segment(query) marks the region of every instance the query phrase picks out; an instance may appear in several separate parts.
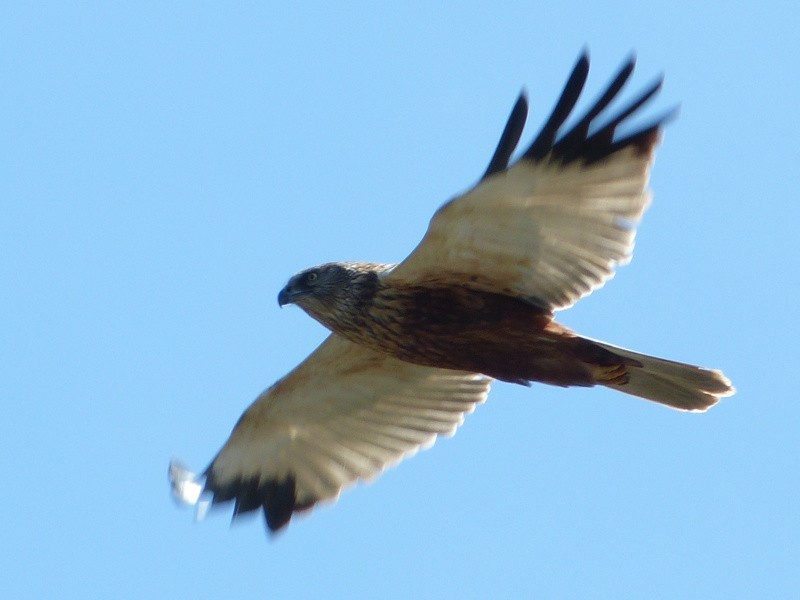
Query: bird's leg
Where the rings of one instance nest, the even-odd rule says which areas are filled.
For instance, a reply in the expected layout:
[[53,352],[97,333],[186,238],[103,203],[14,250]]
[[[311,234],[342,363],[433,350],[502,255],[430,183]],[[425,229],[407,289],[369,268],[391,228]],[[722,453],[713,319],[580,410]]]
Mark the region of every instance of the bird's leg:
[[629,382],[630,376],[626,365],[622,364],[616,364],[618,365],[604,366],[597,365],[594,370],[594,377],[596,382],[603,385],[623,385]]

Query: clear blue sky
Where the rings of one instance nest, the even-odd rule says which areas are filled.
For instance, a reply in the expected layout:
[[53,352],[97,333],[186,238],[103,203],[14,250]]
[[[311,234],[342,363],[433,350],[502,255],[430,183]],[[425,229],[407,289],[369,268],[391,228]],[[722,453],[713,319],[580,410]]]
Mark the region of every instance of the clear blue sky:
[[[0,369],[2,380],[0,562],[2,597],[119,598],[451,597],[746,598],[800,596],[798,333],[798,188],[798,14],[794,3],[767,3],[751,10],[732,3],[553,2],[463,3],[455,10],[400,3],[260,7],[260,3],[13,3],[0,8]],[[481,175],[520,87],[529,90],[532,124],[542,122],[582,47],[591,49],[590,98],[632,49],[640,57],[632,91],[664,71],[666,85],[651,114],[681,103],[680,119],[670,125],[653,173],[654,203],[642,223],[633,262],[605,287],[558,318],[586,335],[655,354],[726,370],[739,392],[705,415],[682,414],[605,390],[568,390],[500,384],[457,434],[302,519],[271,541],[260,519],[229,525],[229,510],[214,511],[201,525],[171,500],[165,471],[173,455],[199,470],[207,465],[242,411],[260,391],[302,360],[325,337],[324,329],[294,307],[279,310],[275,296],[292,272],[328,260],[400,261],[419,240],[434,209]]]

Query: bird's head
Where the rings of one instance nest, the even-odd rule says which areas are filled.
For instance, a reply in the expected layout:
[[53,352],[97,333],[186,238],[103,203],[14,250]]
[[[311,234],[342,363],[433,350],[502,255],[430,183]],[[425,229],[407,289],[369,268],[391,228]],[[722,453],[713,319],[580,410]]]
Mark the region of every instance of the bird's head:
[[377,287],[378,273],[385,269],[385,265],[376,265],[364,263],[329,263],[304,270],[292,277],[278,295],[278,305],[295,304],[313,317],[329,327],[335,328],[335,322],[343,316],[358,310],[362,302],[372,295]]

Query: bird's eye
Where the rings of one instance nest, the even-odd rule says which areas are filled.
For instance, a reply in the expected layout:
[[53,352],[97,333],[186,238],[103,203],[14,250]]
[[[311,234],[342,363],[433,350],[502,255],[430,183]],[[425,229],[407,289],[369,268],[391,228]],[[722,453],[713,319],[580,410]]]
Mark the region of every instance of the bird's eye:
[[315,282],[318,278],[318,274],[315,272],[309,272],[306,277],[306,282],[311,283]]

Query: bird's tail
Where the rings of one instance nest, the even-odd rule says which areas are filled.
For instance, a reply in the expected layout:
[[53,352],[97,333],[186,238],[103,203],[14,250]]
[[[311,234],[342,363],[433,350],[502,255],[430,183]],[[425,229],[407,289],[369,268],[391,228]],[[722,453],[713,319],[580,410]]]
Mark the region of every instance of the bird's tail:
[[597,380],[597,384],[681,410],[694,411],[705,411],[724,397],[736,393],[730,381],[721,371],[708,369],[642,354],[593,340],[600,347],[626,359],[625,376]]

